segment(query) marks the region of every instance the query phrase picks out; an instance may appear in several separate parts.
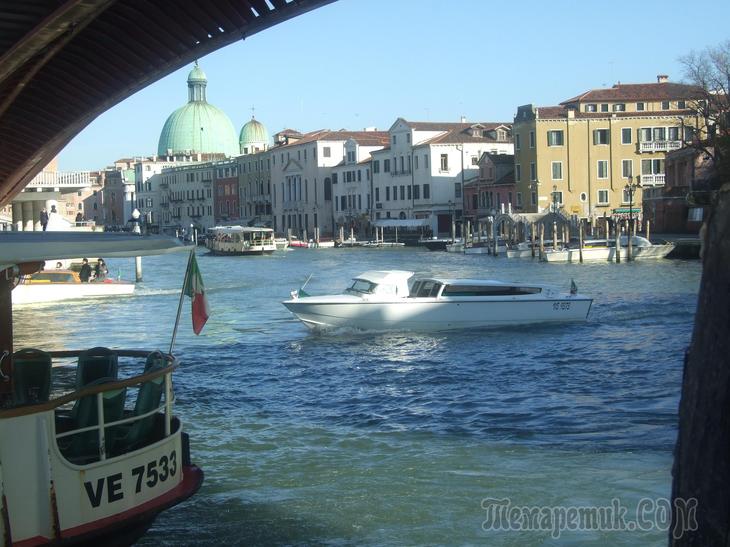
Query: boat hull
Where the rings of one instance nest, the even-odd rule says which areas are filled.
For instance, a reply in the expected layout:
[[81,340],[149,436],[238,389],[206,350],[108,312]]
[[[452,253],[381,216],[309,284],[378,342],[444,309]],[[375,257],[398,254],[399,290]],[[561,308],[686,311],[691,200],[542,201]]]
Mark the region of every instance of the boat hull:
[[253,247],[245,249],[232,250],[214,249],[209,248],[210,254],[218,256],[260,256],[266,254],[272,254],[276,249],[275,245],[274,245],[260,247]]
[[133,294],[135,287],[134,283],[118,282],[95,282],[90,283],[56,283],[42,284],[38,283],[20,284],[12,290],[12,305],[20,305],[55,302],[68,300],[117,296],[128,296]]
[[[636,247],[632,249],[632,259],[636,260],[651,259],[658,259],[663,258],[671,252],[674,248],[674,244],[667,244],[665,245],[653,245],[649,247]],[[588,247],[583,249],[583,262],[610,262],[616,260],[616,247]],[[579,249],[565,249],[556,251],[550,250],[546,250],[542,258],[543,261],[550,262],[580,262],[580,253]],[[628,258],[628,251],[627,247],[620,247],[620,260],[625,262]]]
[[316,297],[289,300],[282,303],[310,328],[317,330],[342,327],[366,330],[411,330],[428,331],[485,327],[495,327],[534,323],[547,323],[586,320],[593,299],[575,296],[560,298],[527,299],[520,297],[507,297],[503,299],[454,299],[418,298],[389,302],[335,302],[317,301]]

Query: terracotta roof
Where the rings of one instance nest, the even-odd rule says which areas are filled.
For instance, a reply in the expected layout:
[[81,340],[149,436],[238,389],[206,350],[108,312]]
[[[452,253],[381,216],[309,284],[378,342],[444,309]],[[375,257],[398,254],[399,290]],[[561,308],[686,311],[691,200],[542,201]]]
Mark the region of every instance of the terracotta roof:
[[560,103],[564,105],[580,102],[617,101],[645,101],[672,100],[698,98],[703,96],[703,90],[697,86],[675,83],[663,82],[665,83],[635,84],[617,84],[610,88],[591,90]]
[[[485,131],[493,130],[499,127],[504,127],[510,132],[512,123],[498,122],[475,122],[469,123],[442,124],[441,129],[444,133],[418,145],[427,144],[471,143],[484,143],[511,142],[511,137],[504,141],[486,136],[478,135],[470,135],[469,130],[474,127],[478,126]],[[450,127],[443,127],[446,125]]]
[[[680,116],[684,116],[695,115],[694,111],[689,109],[679,110],[673,110],[644,111],[638,112],[581,112],[574,109],[575,119],[591,119],[628,118]],[[568,115],[568,108],[561,106],[549,106],[545,107],[537,107],[537,119],[567,119]]]
[[289,147],[319,141],[344,141],[351,139],[357,141],[359,145],[370,146],[387,145],[389,141],[389,136],[387,132],[359,131],[332,131],[324,129],[303,134],[299,140],[286,145],[281,146],[280,148]]

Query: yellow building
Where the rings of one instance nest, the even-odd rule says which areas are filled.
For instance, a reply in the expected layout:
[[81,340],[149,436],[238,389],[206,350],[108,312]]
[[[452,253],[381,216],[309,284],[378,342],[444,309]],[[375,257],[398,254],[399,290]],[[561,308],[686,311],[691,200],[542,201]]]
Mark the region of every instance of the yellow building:
[[616,84],[612,88],[592,90],[551,107],[519,106],[513,128],[515,151],[515,178],[518,208],[525,212],[559,211],[568,216],[590,219],[602,217],[626,218],[631,204],[634,217],[641,212],[642,189],[663,187],[665,179],[664,160],[666,152],[681,148],[685,142],[692,139],[701,120],[694,111],[701,91],[692,86],[667,82],[667,76],[659,76],[655,84]]

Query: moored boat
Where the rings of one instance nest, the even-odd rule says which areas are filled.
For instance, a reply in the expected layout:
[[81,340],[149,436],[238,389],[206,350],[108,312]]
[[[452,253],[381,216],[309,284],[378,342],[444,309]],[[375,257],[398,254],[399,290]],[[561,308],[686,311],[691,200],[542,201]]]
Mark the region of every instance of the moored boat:
[[[620,237],[620,246],[617,251],[615,242],[602,240],[587,241],[582,250],[582,258],[584,262],[609,262],[616,261],[616,253],[618,252],[620,261],[626,261],[629,255],[628,246],[628,239],[625,235]],[[646,238],[639,236],[632,236],[632,245],[631,256],[632,260],[657,259],[666,257],[674,248],[674,244],[664,244],[654,245]],[[541,258],[545,262],[571,263],[580,262],[581,250],[575,247],[556,249],[546,249]]]
[[[144,533],[159,513],[193,495],[202,485],[203,472],[190,462],[189,443],[179,419],[173,413],[174,401],[172,375],[178,363],[172,354],[153,351],[100,347],[69,351],[44,350],[41,337],[28,348],[13,348],[11,295],[16,277],[35,273],[49,256],[62,260],[88,253],[114,257],[162,254],[186,249],[174,239],[124,234],[12,232],[0,235],[0,314],[5,328],[0,329],[0,369],[5,381],[0,386],[0,484],[2,488],[2,514],[0,532],[6,545],[131,544]],[[51,370],[58,359],[76,361],[76,376],[67,384]]]
[[426,247],[430,251],[447,251],[447,245],[459,242],[461,240],[453,240],[450,238],[441,238],[434,237],[430,238],[425,238],[418,240],[418,245]]
[[240,256],[270,254],[274,252],[277,248],[274,238],[274,232],[272,228],[240,226],[218,226],[209,229],[206,241],[206,246],[213,255],[235,255]]
[[414,272],[394,270],[390,271],[367,271],[353,279],[353,283],[343,294],[316,296],[301,296],[295,290],[291,298],[282,304],[307,326],[313,329],[340,327],[370,330],[437,330],[585,320],[593,300],[572,290],[567,294],[546,286],[475,279],[455,279],[436,277],[413,278]]

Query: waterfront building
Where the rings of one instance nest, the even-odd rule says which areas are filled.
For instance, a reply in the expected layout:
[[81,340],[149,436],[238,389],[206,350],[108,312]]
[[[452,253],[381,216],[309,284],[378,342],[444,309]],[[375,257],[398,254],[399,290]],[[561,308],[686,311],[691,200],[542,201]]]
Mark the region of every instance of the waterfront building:
[[240,165],[236,158],[213,163],[214,171],[214,195],[213,199],[214,217],[214,223],[217,225],[223,224],[224,225],[240,223],[241,219],[239,203],[239,173]]
[[241,154],[237,159],[239,166],[239,184],[240,216],[247,224],[270,227],[273,225],[271,191],[271,168],[270,139],[268,132],[263,124],[253,118],[242,127],[239,139]]
[[122,158],[115,161],[113,165],[106,168],[103,173],[103,190],[104,223],[107,228],[116,229],[122,227],[130,218],[136,203],[135,170],[134,166],[137,159],[131,158]]
[[[87,171],[58,171],[57,159],[55,159],[38,174],[12,202],[12,224],[16,231],[41,231],[40,214],[44,207],[50,215],[49,226],[53,229],[69,229],[75,225],[76,216],[80,210],[85,215],[84,200],[89,199],[90,209],[94,211],[92,203],[97,203],[97,212],[99,207],[96,195],[100,189],[98,174]],[[104,196],[99,196],[99,201]]]
[[[190,234],[194,229],[200,232],[215,225],[213,189],[213,183],[217,162],[195,162],[186,165],[170,166],[154,177],[159,182],[155,185],[159,190],[159,202],[161,212],[159,218],[159,230],[166,233],[181,234]],[[227,164],[230,170],[230,163],[225,161],[221,164]]]
[[318,228],[321,236],[332,237],[335,231],[332,198],[332,176],[333,168],[345,159],[345,143],[350,139],[368,138],[370,131],[339,131],[321,130],[303,134],[288,130],[275,134],[274,148],[270,149],[273,221],[273,229],[281,233],[291,233],[300,237],[311,237],[314,233],[314,229]]
[[511,213],[518,204],[516,200],[517,195],[514,177],[514,154],[495,154],[484,152],[478,162],[479,174],[476,179],[472,178],[464,185],[464,220],[471,222],[472,228],[477,228],[478,224],[484,221],[490,216],[494,217],[497,213]]
[[460,123],[438,122],[413,122],[398,118],[389,130],[389,147],[372,153],[373,197],[372,220],[385,219],[422,219],[424,224],[433,234],[447,235],[451,230],[452,219],[458,223],[462,220],[464,205],[463,189],[465,184],[478,177],[478,160],[484,152],[513,154],[513,147],[510,124],[497,122],[467,122],[464,118]]
[[665,159],[666,181],[664,187],[644,189],[643,194],[643,214],[645,219],[651,221],[652,230],[664,233],[692,233],[697,234],[709,211],[711,188],[710,180],[714,173],[713,167],[709,157],[705,152],[691,146],[687,146],[677,150],[668,152]]
[[341,162],[332,169],[332,186],[335,229],[336,234],[341,227],[347,235],[352,231],[361,240],[369,235],[372,192],[371,154],[388,146],[389,136],[387,132],[374,131],[349,139],[344,144],[344,156]]
[[[161,131],[158,143],[157,155],[138,159],[135,163],[135,206],[140,211],[142,220],[150,230],[159,231],[165,228],[179,231],[191,227],[208,227],[214,224],[214,202],[212,184],[213,162],[222,161],[238,154],[239,144],[232,122],[222,110],[207,102],[207,78],[197,62],[187,76],[188,102],[170,114]],[[174,191],[170,191],[170,181],[177,180],[172,175],[161,176],[171,168],[190,164],[190,171],[186,172],[184,167],[179,171],[193,177],[185,181],[184,187]],[[201,180],[203,172],[207,185],[193,186]],[[203,167],[192,165],[196,163],[207,163]],[[226,206],[230,206],[229,200],[225,200]],[[229,210],[226,217],[232,216]],[[125,210],[125,219],[129,218]]]
[[591,220],[601,217],[620,219],[641,214],[641,191],[627,190],[627,186],[637,185],[637,190],[662,187],[665,183],[665,157],[667,152],[681,148],[684,142],[693,138],[700,121],[690,105],[701,96],[697,87],[669,82],[666,76],[659,76],[654,84],[617,84],[608,89],[594,89],[562,102],[559,106],[537,107],[530,104],[519,107],[514,120],[513,131],[515,142],[515,179],[517,187],[517,209],[527,212],[546,212],[557,202],[561,214]]

